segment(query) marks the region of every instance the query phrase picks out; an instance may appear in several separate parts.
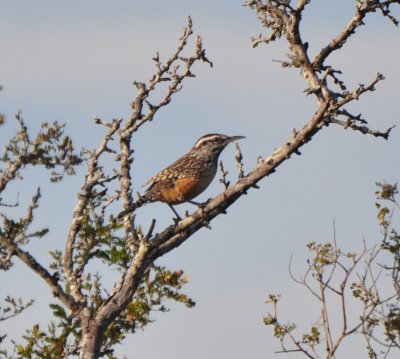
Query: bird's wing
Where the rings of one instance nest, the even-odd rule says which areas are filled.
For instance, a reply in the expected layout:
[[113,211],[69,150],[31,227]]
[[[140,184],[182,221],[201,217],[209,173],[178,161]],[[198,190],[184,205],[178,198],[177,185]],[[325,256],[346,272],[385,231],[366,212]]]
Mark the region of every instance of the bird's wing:
[[163,180],[170,179],[174,179],[183,178],[187,177],[187,173],[184,173],[176,169],[180,167],[182,162],[186,161],[185,156],[183,156],[171,165],[159,172],[143,184],[142,187],[146,187],[148,185],[153,185],[158,182]]
[[148,180],[142,185],[142,187],[146,187],[148,185],[153,185],[158,182],[172,176],[168,176],[169,171],[168,168],[158,173]]

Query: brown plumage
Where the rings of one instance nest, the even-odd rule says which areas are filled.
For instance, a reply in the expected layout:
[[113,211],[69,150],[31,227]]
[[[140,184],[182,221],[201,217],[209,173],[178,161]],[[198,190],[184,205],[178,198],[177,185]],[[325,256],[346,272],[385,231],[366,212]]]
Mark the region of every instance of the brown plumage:
[[168,204],[179,219],[179,216],[172,206],[186,202],[195,203],[191,200],[196,197],[206,189],[212,181],[215,176],[217,169],[219,156],[223,149],[232,141],[244,138],[244,136],[228,136],[221,134],[208,134],[198,139],[190,151],[175,162],[148,180],[143,186],[150,185],[143,196],[140,200],[141,204],[152,202],[160,201]]

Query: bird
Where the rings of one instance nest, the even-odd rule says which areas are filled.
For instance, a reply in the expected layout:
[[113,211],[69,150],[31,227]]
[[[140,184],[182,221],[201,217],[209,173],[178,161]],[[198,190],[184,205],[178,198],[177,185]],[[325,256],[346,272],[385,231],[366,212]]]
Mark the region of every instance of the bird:
[[233,141],[245,138],[244,136],[228,136],[223,134],[211,133],[200,137],[189,151],[175,162],[158,173],[148,180],[142,187],[149,186],[142,197],[138,200],[138,204],[143,205],[151,202],[155,202],[159,201],[165,203],[172,209],[178,220],[182,219],[174,208],[173,205],[181,204],[187,202],[200,206],[200,204],[192,200],[204,191],[210,184],[216,175],[219,155],[226,146]]

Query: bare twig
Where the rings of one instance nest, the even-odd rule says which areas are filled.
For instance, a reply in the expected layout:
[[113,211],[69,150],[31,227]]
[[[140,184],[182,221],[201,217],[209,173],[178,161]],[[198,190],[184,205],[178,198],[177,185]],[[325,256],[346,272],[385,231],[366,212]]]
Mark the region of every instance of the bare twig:
[[235,159],[237,164],[238,174],[238,178],[240,179],[244,177],[243,164],[243,157],[238,143],[236,141],[235,148],[236,148]]
[[227,190],[229,188],[230,182],[229,180],[228,182],[226,178],[229,173],[228,171],[225,171],[223,164],[223,163],[220,159],[219,164],[219,168],[221,175],[221,179],[220,177],[219,182],[223,184],[225,190]]

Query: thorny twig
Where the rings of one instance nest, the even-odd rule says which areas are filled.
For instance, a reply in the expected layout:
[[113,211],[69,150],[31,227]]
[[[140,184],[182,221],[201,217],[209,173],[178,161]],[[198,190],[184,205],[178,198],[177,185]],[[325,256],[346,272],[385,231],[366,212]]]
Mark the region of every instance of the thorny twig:
[[[256,11],[257,15],[264,27],[270,30],[269,35],[261,35],[257,38],[253,38],[253,47],[263,43],[267,44],[272,41],[285,36],[289,44],[289,61],[280,61],[284,67],[293,67],[300,68],[302,74],[308,85],[305,91],[309,95],[314,94],[319,104],[323,101],[328,101],[330,105],[324,120],[325,126],[330,123],[337,124],[345,128],[350,128],[359,132],[387,139],[393,126],[383,131],[371,130],[367,127],[366,121],[361,125],[354,122],[355,117],[347,111],[348,117],[344,113],[343,106],[359,98],[363,93],[374,91],[376,84],[384,79],[383,75],[378,74],[373,82],[367,86],[361,85],[350,94],[346,89],[344,81],[338,79],[337,74],[341,73],[325,63],[331,53],[338,50],[345,45],[349,37],[353,35],[356,29],[364,24],[364,19],[368,14],[379,10],[397,26],[397,21],[390,13],[391,5],[400,4],[399,0],[377,1],[366,0],[356,2],[355,13],[345,29],[338,35],[315,56],[314,60],[310,60],[308,52],[308,43],[301,38],[299,24],[306,6],[311,1],[305,0],[299,1],[297,7],[293,8],[290,1],[270,0],[248,0],[245,5]],[[330,76],[337,87],[339,91],[330,88],[327,81]],[[343,116],[347,117],[347,121],[342,121],[338,117]]]
[[235,159],[237,164],[238,174],[238,179],[240,179],[244,177],[243,164],[243,157],[238,143],[236,141],[235,147],[236,151],[235,152]]
[[[346,253],[329,243],[325,244],[318,244],[313,242],[307,245],[312,254],[311,258],[307,260],[307,270],[300,280],[294,277],[289,264],[289,272],[292,279],[306,288],[308,292],[318,299],[321,312],[320,321],[314,325],[310,335],[305,333],[300,340],[294,334],[296,325],[292,323],[283,324],[277,310],[277,302],[279,297],[275,295],[270,295],[275,301],[271,300],[267,302],[274,304],[274,315],[269,314],[264,320],[265,324],[275,326],[275,336],[281,342],[282,353],[297,351],[301,352],[306,356],[314,359],[320,357],[316,347],[319,343],[324,343],[327,358],[334,358],[343,340],[367,325],[374,312],[384,304],[393,299],[392,294],[380,299],[377,283],[377,276],[373,270],[377,255],[381,252],[381,249],[373,248],[369,250],[365,248],[358,254]],[[359,300],[362,304],[362,313],[358,321],[349,325],[349,312],[348,303],[349,299],[348,292],[352,291],[353,297]],[[341,318],[339,326],[335,325],[331,322],[329,312],[335,299],[340,307]],[[335,315],[335,323],[340,319]],[[309,349],[315,354],[310,355]],[[359,264],[363,264],[361,270]],[[334,281],[333,285],[328,283]]]
[[222,183],[225,189],[225,190],[229,188],[230,183],[227,179],[227,175],[230,173],[227,171],[225,171],[223,164],[223,163],[220,159],[219,164],[219,169],[221,174],[221,178],[219,180],[220,183]]
[[[7,238],[0,236],[0,243],[35,271],[45,280],[67,308],[78,315],[84,332],[82,343],[93,334],[88,332],[92,324],[101,336],[109,325],[127,306],[143,279],[147,270],[158,258],[176,248],[198,230],[205,227],[214,218],[222,213],[248,190],[257,187],[257,183],[274,172],[278,166],[290,158],[292,154],[300,154],[300,148],[312,139],[325,126],[331,123],[343,125],[338,117],[347,117],[349,127],[363,133],[385,138],[389,137],[390,129],[382,132],[367,129],[365,119],[351,114],[344,106],[369,91],[373,91],[375,84],[384,78],[380,75],[368,86],[360,86],[351,93],[347,93],[345,83],[338,78],[339,71],[331,69],[325,63],[331,53],[343,46],[368,13],[378,10],[392,22],[397,22],[390,13],[390,5],[400,1],[358,1],[354,17],[344,31],[311,60],[308,51],[308,43],[303,40],[300,31],[302,15],[310,1],[300,0],[295,8],[288,0],[252,0],[245,4],[255,11],[262,24],[270,33],[253,40],[253,45],[274,41],[282,37],[286,38],[290,52],[284,66],[298,68],[307,84],[307,93],[315,97],[317,104],[314,114],[300,130],[293,133],[283,146],[266,158],[259,161],[254,169],[244,176],[242,165],[239,166],[239,180],[231,186],[226,179],[226,173],[221,163],[222,180],[225,190],[194,213],[158,233],[154,233],[155,221],[144,236],[135,225],[135,210],[131,177],[133,160],[132,136],[143,125],[153,119],[158,110],[169,104],[174,94],[180,91],[184,80],[193,77],[192,66],[198,62],[212,63],[207,59],[200,36],[195,37],[194,50],[192,56],[185,56],[183,52],[193,31],[190,17],[176,50],[167,61],[162,62],[158,53],[154,58],[157,73],[147,82],[134,82],[138,92],[132,103],[132,114],[126,121],[116,120],[108,122],[95,118],[95,122],[105,127],[107,132],[101,144],[95,151],[87,152],[88,168],[84,183],[78,195],[78,201],[73,214],[64,255],[62,262],[68,294],[53,276],[36,262],[32,257]],[[128,261],[124,264],[122,273],[113,290],[99,303],[94,311],[87,310],[88,296],[82,290],[87,263],[101,250],[97,230],[106,231],[108,225],[115,230],[123,229],[123,235],[128,245]],[[65,170],[71,170],[78,161],[69,150],[71,146],[64,148],[60,158],[55,147],[55,158],[61,159],[58,163],[44,161],[37,152],[41,147],[40,141],[47,141],[48,132],[33,141],[29,137],[22,121],[18,145],[22,156],[12,159],[8,150],[2,160],[8,164],[0,179],[0,193],[9,181],[18,177],[27,160],[34,164],[43,164],[48,167],[62,165]],[[111,153],[120,166],[109,175],[101,160]],[[114,206],[121,206],[123,215],[106,219],[106,213],[114,211]],[[320,291],[328,291],[333,288],[332,284],[321,277]],[[159,102],[151,98],[155,89],[164,91]],[[295,343],[296,348],[311,357],[300,345]],[[331,339],[328,345],[333,352],[336,346]],[[116,188],[114,193],[108,193],[112,183]],[[59,126],[53,125],[59,139]],[[325,313],[325,327],[330,326]],[[333,80],[335,88],[331,88],[329,78]],[[241,156],[237,155],[237,160],[241,165]],[[120,140],[113,146],[112,140]],[[323,297],[315,291],[319,299]],[[336,294],[341,292],[336,288]]]

